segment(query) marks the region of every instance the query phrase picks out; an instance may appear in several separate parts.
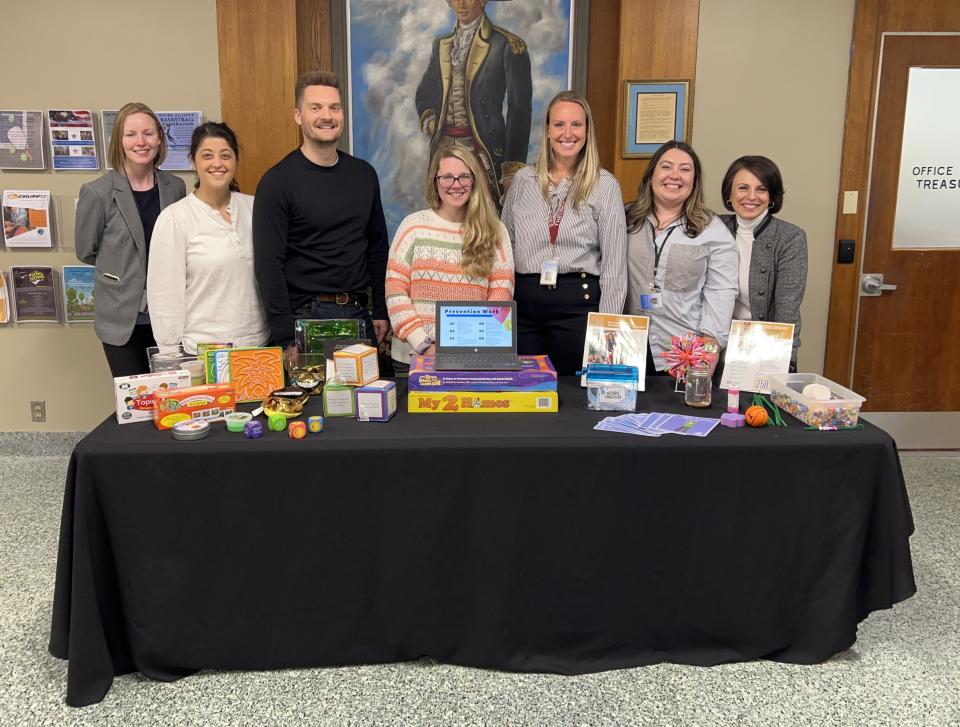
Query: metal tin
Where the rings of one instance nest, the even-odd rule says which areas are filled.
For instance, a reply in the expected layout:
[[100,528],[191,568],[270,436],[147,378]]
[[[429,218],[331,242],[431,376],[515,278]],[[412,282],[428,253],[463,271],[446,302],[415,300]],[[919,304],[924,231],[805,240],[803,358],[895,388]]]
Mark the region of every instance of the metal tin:
[[210,426],[209,422],[199,419],[193,419],[176,423],[172,428],[172,437],[179,440],[195,440],[202,439],[208,436],[210,431]]

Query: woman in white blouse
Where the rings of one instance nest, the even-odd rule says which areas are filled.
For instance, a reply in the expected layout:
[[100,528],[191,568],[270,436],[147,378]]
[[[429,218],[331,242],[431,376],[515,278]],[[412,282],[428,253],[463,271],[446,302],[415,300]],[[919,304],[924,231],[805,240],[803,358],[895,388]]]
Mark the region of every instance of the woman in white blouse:
[[239,193],[235,178],[239,153],[236,135],[226,124],[208,122],[195,129],[191,140],[190,159],[198,178],[193,194],[164,209],[157,220],[150,249],[147,286],[148,302],[155,338],[161,352],[181,345],[188,353],[195,353],[199,342],[230,342],[237,346],[261,346],[267,341],[269,335],[255,278],[252,251],[252,222],[253,196]]

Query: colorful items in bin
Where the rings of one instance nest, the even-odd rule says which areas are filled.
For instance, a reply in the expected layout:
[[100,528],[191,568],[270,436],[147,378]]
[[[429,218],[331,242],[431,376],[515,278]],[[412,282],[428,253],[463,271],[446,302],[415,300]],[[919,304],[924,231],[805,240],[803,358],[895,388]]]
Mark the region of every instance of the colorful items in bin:
[[210,431],[210,426],[208,421],[201,419],[191,419],[178,422],[172,427],[172,435],[174,439],[189,441],[201,439],[207,437]]
[[530,356],[526,355],[520,356],[523,368],[518,371],[434,371],[434,356],[416,356],[409,373],[408,391],[553,391],[557,391],[557,374],[547,355]]
[[236,391],[237,402],[247,402],[260,401],[267,397],[271,391],[284,387],[283,350],[279,347],[267,347],[265,348],[236,348],[208,350],[205,354],[205,363],[206,379],[208,383],[231,383]]
[[237,433],[244,432],[246,424],[252,420],[252,414],[245,412],[233,412],[224,416],[224,420],[228,431]]
[[287,426],[287,418],[282,414],[273,414],[268,416],[268,428],[272,431],[283,431]]
[[682,336],[673,336],[671,340],[671,350],[660,353],[661,358],[666,362],[668,374],[679,381],[684,379],[689,368],[703,364],[710,366],[717,357],[715,353],[708,351],[703,338],[689,332]]
[[244,427],[244,434],[247,438],[254,439],[262,437],[264,432],[262,422],[257,420],[250,420]]
[[307,432],[307,425],[302,421],[292,421],[288,427],[288,436],[292,439],[298,440],[306,438]]
[[113,379],[114,383],[117,421],[121,424],[143,421],[152,421],[154,417],[154,397],[156,393],[173,389],[184,389],[190,386],[190,372],[178,369],[162,372],[119,377]]
[[308,416],[307,428],[312,433],[322,433],[324,424],[323,416]]
[[408,393],[408,412],[413,413],[550,413],[558,412],[558,393],[549,391],[475,392],[464,391],[452,392],[412,391]]
[[379,379],[379,368],[377,356],[377,349],[364,344],[356,344],[334,352],[333,357],[337,381],[348,385],[363,386]]
[[639,387],[639,371],[636,366],[611,364],[589,363],[586,367],[584,377],[587,389],[587,410],[608,411],[635,411],[636,407],[637,391]]
[[737,428],[745,426],[745,416],[736,412],[727,412],[721,415],[720,420],[721,425],[732,428]]
[[171,429],[176,423],[193,419],[202,419],[208,421],[220,420],[227,414],[235,411],[235,392],[230,384],[213,384],[157,392],[154,398],[154,422],[159,430]]
[[322,395],[324,417],[339,417],[354,416],[355,412],[354,391],[353,387],[334,381],[326,383]]
[[300,353],[313,353],[320,354],[325,353],[325,342],[330,339],[345,338],[360,340],[369,338],[365,321],[354,319],[296,319],[295,324],[295,340]]
[[309,398],[309,394],[295,385],[274,390],[264,400],[260,409],[256,410],[255,415],[262,411],[268,418],[277,415],[287,418],[295,418],[300,416]]
[[746,424],[752,427],[757,427],[757,428],[765,426],[768,422],[769,417],[765,408],[759,405],[752,405],[746,409],[744,415]]
[[[857,426],[860,410],[865,398],[846,388],[830,380],[816,374],[770,374],[770,398],[774,404],[809,426],[823,430],[849,429]],[[804,391],[809,384],[819,384],[827,388],[830,394],[829,400],[812,399],[804,395]]]
[[359,421],[367,421],[386,422],[393,417],[397,409],[396,384],[392,381],[378,380],[354,390],[356,418]]

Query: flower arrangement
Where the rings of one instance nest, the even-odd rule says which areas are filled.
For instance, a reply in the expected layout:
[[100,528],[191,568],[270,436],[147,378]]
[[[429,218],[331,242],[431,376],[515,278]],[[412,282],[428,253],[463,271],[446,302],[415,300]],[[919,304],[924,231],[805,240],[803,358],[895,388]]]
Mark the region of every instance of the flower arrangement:
[[675,378],[678,382],[684,379],[689,368],[705,364],[710,366],[718,356],[706,349],[704,339],[688,331],[684,336],[673,336],[671,340],[671,350],[660,353],[661,358],[666,362],[669,375]]

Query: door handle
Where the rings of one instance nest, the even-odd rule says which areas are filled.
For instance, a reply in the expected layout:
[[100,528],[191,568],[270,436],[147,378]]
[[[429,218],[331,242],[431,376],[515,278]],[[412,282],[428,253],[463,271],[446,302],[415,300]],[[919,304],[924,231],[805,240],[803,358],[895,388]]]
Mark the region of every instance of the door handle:
[[879,274],[863,274],[861,278],[861,295],[874,297],[882,295],[883,292],[896,290],[897,286],[893,284],[883,284],[883,273]]

